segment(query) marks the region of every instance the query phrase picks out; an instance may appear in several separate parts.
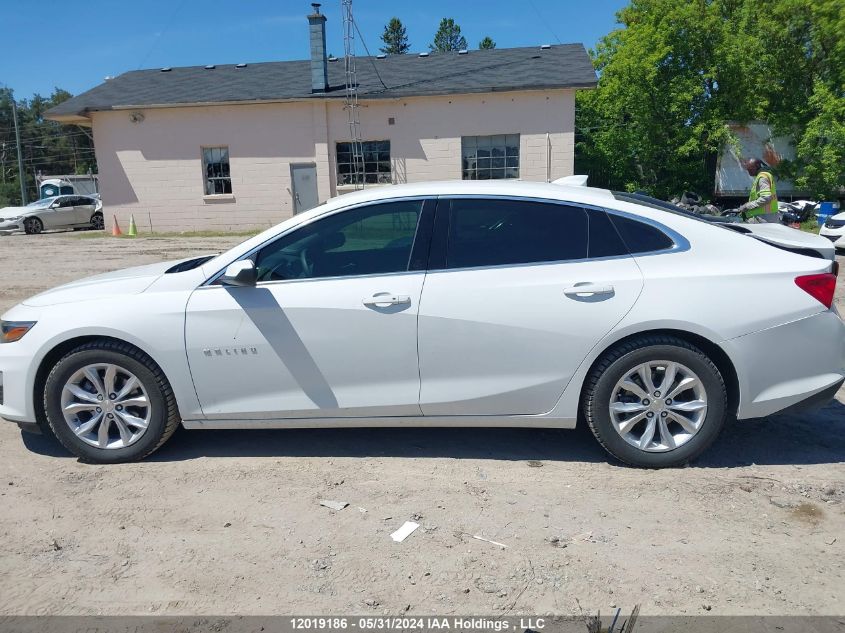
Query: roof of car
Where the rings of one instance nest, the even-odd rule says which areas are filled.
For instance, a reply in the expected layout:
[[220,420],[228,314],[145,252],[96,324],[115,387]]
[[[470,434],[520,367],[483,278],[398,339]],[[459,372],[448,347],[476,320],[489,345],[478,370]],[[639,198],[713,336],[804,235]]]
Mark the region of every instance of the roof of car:
[[[412,54],[357,58],[356,71],[359,98],[368,99],[546,89],[595,87],[597,80],[592,63],[582,43],[560,45],[430,53],[425,55]],[[200,66],[130,71],[109,80],[48,110],[47,117],[81,116],[88,112],[121,108],[315,99],[342,99],[346,96],[343,59],[328,63],[329,91],[312,94],[310,60]]]
[[503,179],[475,181],[471,180],[458,180],[436,181],[402,184],[374,187],[342,195],[328,202],[328,206],[332,208],[344,207],[354,203],[401,197],[471,195],[488,195],[544,198],[588,204],[604,205],[613,202],[614,198],[609,190],[591,187],[564,185],[542,182]]

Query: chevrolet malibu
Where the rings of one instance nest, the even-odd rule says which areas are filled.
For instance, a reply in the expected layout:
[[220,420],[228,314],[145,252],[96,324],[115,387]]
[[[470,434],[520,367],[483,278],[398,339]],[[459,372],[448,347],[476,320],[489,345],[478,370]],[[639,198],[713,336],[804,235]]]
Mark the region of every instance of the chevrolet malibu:
[[606,450],[625,463],[646,467],[676,466],[691,460],[712,444],[728,420],[756,418],[829,401],[845,379],[845,326],[833,304],[837,265],[785,226],[762,236],[649,204],[646,198],[585,187],[510,181],[433,183],[387,187],[342,196],[289,220],[220,255],[122,270],[64,285],[24,301],[3,315],[0,351],[0,417],[52,434],[84,462],[111,463],[142,459],[163,445],[180,424],[189,429],[397,426],[572,427],[583,420]]

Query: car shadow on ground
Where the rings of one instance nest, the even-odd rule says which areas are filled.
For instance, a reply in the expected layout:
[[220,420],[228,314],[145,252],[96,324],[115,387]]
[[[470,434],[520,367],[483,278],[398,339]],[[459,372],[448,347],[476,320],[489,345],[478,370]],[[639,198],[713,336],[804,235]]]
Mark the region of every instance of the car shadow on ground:
[[[393,428],[187,431],[180,429],[168,443],[148,459],[160,462],[182,461],[204,457],[375,457],[561,461],[618,464],[607,456],[583,424],[574,430],[478,428]],[[713,447],[691,465],[700,468],[726,468],[759,465],[837,463],[845,461],[845,404],[835,400],[822,409],[808,413],[770,417],[758,420],[733,422],[724,432]],[[70,457],[53,438],[22,433],[26,447],[37,454]]]

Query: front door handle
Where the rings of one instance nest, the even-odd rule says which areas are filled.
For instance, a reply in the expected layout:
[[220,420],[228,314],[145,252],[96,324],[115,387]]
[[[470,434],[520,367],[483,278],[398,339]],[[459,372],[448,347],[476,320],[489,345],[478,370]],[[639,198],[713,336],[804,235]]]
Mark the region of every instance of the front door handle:
[[596,296],[609,295],[615,294],[613,285],[600,285],[587,282],[581,283],[576,283],[574,286],[564,289],[564,294],[569,297],[574,298],[587,298]]
[[368,298],[362,300],[363,305],[374,307],[385,307],[393,305],[411,304],[411,297],[407,295],[398,295],[384,292],[386,293],[378,293]]

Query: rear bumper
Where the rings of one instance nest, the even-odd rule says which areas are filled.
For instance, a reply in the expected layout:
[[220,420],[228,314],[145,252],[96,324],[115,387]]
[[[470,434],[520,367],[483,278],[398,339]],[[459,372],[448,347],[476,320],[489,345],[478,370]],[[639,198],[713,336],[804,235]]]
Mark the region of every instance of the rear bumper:
[[778,412],[778,414],[790,414],[814,410],[823,407],[834,399],[838,391],[845,382],[845,378],[830,387],[819,392]]
[[740,386],[740,399],[737,415],[739,419],[758,418],[800,407],[804,404],[814,406],[830,400],[845,380],[845,324],[834,310],[829,310],[810,317],[726,341],[724,346],[735,362]]

